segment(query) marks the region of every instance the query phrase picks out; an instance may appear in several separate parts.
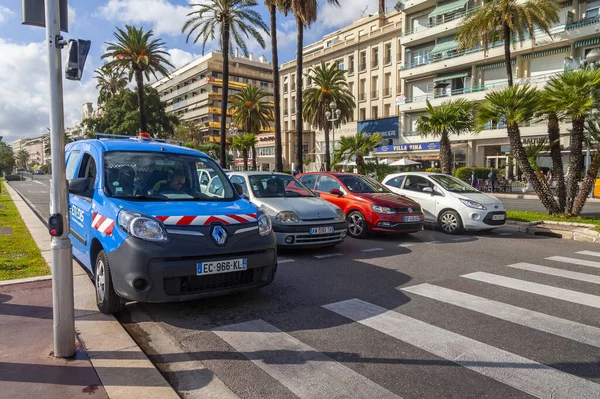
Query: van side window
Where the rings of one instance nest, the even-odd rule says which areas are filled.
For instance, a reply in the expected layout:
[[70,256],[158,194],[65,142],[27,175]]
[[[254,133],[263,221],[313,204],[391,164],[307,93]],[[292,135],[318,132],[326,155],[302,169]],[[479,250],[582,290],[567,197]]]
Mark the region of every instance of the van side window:
[[93,194],[95,186],[97,173],[96,162],[90,154],[85,154],[79,170],[78,177],[87,179],[87,183],[86,190],[82,193],[82,197],[91,198]]
[[75,150],[70,153],[66,167],[66,178],[70,180],[71,179],[73,179],[75,174],[75,170],[80,159],[80,152],[79,150]]

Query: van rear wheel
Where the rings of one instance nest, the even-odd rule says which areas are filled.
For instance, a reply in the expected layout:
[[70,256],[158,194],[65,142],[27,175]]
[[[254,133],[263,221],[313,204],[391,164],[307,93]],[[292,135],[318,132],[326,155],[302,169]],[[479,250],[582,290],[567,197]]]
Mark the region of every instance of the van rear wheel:
[[97,306],[100,311],[105,314],[112,314],[120,311],[122,306],[121,299],[116,293],[113,286],[111,272],[108,259],[106,254],[102,249],[99,253],[96,259],[94,273],[94,279],[95,285]]

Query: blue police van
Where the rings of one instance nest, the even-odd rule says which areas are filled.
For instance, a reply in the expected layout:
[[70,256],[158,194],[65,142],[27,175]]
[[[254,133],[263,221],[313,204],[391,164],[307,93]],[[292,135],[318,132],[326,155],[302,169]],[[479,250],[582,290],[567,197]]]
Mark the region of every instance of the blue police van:
[[[239,195],[241,189],[230,182],[216,162],[202,152],[153,139],[143,133],[137,138],[98,135],[96,139],[75,141],[66,146],[66,174],[69,184],[70,239],[73,245],[73,256],[88,269],[94,277],[98,309],[104,313],[116,313],[126,301],[157,302],[181,301],[237,292],[262,287],[273,281],[277,266],[276,241],[269,216]],[[211,171],[213,185],[201,185],[198,170]]]

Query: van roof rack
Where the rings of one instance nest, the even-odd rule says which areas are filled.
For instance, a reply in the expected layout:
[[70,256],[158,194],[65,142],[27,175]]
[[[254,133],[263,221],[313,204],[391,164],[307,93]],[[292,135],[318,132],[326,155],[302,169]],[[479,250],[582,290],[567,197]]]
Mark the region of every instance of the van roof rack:
[[[99,133],[94,133],[94,139],[123,139],[138,140],[138,136],[119,135],[115,134]],[[183,146],[184,142],[183,141],[168,139],[163,139],[151,138],[151,141],[159,142],[169,144],[173,144]]]

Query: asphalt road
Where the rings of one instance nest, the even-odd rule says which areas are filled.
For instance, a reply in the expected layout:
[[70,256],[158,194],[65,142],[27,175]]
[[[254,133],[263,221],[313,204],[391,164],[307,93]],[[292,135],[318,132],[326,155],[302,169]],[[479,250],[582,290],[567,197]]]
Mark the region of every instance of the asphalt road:
[[[120,320],[183,398],[528,398],[600,398],[600,249],[598,245],[513,233],[500,229],[492,233],[451,236],[430,229],[410,236],[377,236],[362,240],[349,239],[333,249],[280,252],[277,277],[269,287],[244,294],[171,304],[128,304]],[[21,182],[13,185],[35,190],[34,183]],[[44,208],[33,193],[31,201]]]

